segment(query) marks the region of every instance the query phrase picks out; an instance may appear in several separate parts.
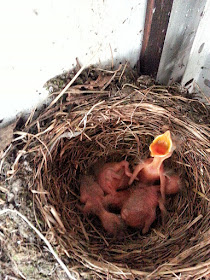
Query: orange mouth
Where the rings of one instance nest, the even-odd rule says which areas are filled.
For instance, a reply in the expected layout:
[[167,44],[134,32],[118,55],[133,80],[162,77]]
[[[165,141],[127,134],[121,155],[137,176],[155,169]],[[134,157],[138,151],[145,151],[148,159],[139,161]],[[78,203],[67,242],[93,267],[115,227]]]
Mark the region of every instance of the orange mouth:
[[169,130],[162,134],[156,137],[155,138],[151,144],[149,148],[151,153],[151,155],[152,157],[157,156],[162,157],[166,155],[172,151],[172,141],[170,133],[170,131]]

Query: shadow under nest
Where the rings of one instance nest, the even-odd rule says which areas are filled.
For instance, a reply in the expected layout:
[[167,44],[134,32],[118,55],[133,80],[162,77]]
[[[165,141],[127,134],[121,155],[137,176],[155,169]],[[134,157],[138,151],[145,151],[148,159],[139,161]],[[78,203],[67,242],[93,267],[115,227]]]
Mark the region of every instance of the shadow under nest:
[[[205,274],[209,265],[208,256],[210,251],[208,202],[210,198],[209,191],[209,127],[206,123],[209,116],[209,108],[201,102],[191,99],[186,92],[181,92],[179,86],[165,87],[156,85],[142,86],[139,82],[127,83],[122,79],[120,86],[116,81],[123,73],[117,73],[112,82],[101,94],[93,92],[71,94],[72,87],[67,94],[52,107],[47,108],[25,129],[37,136],[31,138],[26,150],[33,154],[34,174],[34,187],[37,191],[36,202],[47,226],[54,234],[69,259],[69,270],[79,277],[87,278],[106,279],[108,274],[116,279],[131,279],[144,277],[153,278],[174,279],[176,274],[200,276]],[[179,175],[182,181],[182,189],[178,194],[167,197],[166,208],[168,212],[166,223],[162,225],[159,213],[148,234],[142,235],[140,230],[127,228],[121,240],[107,235],[100,222],[95,216],[84,216],[79,209],[79,175],[84,174],[90,174],[94,165],[100,160],[111,161],[120,161],[125,159],[130,163],[131,169],[143,159],[149,157],[149,146],[154,137],[167,130],[171,131],[177,146],[171,158],[167,159],[164,164],[165,168]],[[99,71],[104,77],[107,72]]]

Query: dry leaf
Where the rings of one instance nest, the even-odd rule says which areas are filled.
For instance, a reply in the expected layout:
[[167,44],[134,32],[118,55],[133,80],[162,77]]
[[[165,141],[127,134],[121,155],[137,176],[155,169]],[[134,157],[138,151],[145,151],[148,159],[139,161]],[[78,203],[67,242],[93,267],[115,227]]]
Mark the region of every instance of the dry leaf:
[[17,122],[16,121],[7,126],[3,128],[0,128],[0,151],[3,151],[11,142],[13,138],[13,131],[15,127]]
[[[107,84],[110,80],[111,79],[110,76],[103,76],[99,74],[98,78],[94,81],[90,81],[89,83],[81,85],[77,85],[70,87],[71,88],[67,91],[68,95],[66,99],[66,101],[68,101],[76,103],[78,105],[82,104],[84,102],[85,96],[80,96],[88,90],[94,91],[97,87],[99,91],[104,88],[105,84]],[[81,97],[81,101],[80,99]]]
[[73,87],[79,89],[84,88],[89,90],[93,90],[94,88],[98,88],[100,89],[104,87],[104,85],[112,78],[109,76],[103,76],[99,74],[98,78],[94,81],[93,80],[86,84],[81,85],[77,85]]

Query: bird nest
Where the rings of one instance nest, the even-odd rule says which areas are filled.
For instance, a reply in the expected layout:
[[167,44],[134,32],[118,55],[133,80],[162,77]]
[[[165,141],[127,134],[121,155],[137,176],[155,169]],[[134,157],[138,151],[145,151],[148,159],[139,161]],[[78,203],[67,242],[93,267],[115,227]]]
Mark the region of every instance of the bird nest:
[[[143,77],[136,79],[134,72],[126,66],[114,71],[107,71],[95,68],[86,69],[69,89],[63,94],[55,93],[57,98],[36,117],[31,115],[21,133],[21,140],[24,145],[21,150],[21,154],[27,154],[34,171],[33,179],[33,195],[35,199],[38,213],[41,213],[45,226],[42,230],[50,241],[53,236],[59,246],[61,255],[65,253],[69,260],[68,269],[79,279],[179,279],[176,277],[205,277],[209,272],[210,237],[209,232],[209,203],[210,199],[209,186],[209,140],[210,130],[208,126],[209,114],[209,107],[191,96],[177,84],[168,87],[157,85],[150,79]],[[167,215],[166,221],[163,226],[159,213],[149,232],[143,236],[138,229],[125,229],[124,236],[120,239],[107,234],[96,216],[84,216],[79,207],[79,175],[84,174],[89,174],[92,168],[99,160],[110,161],[120,161],[126,159],[130,164],[131,169],[143,159],[149,157],[149,146],[154,137],[166,131],[170,130],[172,135],[176,142],[176,149],[171,158],[167,159],[165,163],[166,170],[172,171],[180,176],[182,183],[182,189],[178,194],[167,197],[166,203]]]

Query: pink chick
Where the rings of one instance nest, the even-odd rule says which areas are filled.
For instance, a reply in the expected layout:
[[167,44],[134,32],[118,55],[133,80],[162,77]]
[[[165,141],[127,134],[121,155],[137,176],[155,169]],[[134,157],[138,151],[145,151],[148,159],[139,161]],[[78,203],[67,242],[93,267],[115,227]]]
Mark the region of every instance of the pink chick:
[[[110,194],[106,195],[103,199],[103,204],[105,208],[109,208],[110,206],[119,209],[121,209],[130,196],[130,195],[135,187],[131,187],[131,188],[123,190],[118,191],[114,194]],[[177,194],[175,193],[179,192],[181,184],[180,185],[180,180],[179,176],[175,175],[171,175],[173,176],[166,176],[166,182],[165,191],[166,195]],[[156,186],[155,186],[157,191],[160,191],[160,186],[158,185]]]
[[126,160],[119,162],[113,162],[104,164],[96,173],[97,181],[106,194],[114,194],[118,189],[122,189],[128,186],[129,179],[132,175],[129,168],[129,164]]
[[117,215],[113,213],[111,213],[107,211],[103,208],[101,208],[101,211],[98,216],[101,221],[102,225],[107,232],[108,234],[116,236],[117,234],[121,234],[123,229],[124,229],[125,225],[122,219]]
[[96,214],[99,210],[101,207],[101,203],[104,197],[104,192],[101,188],[98,183],[94,181],[94,177],[92,176],[87,176],[85,175],[81,177],[80,190],[80,201],[85,204],[84,209],[83,207],[83,212],[87,214],[92,213],[92,214]]
[[103,204],[105,208],[114,207],[118,209],[121,209],[126,201],[127,201],[130,195],[132,188],[128,189],[119,191],[114,194],[109,194],[105,196],[103,200]]
[[156,218],[156,209],[158,205],[162,213],[166,211],[163,203],[160,196],[159,191],[159,186],[146,186],[142,184],[139,184],[135,187],[134,187],[128,199],[124,204],[121,210],[121,216],[122,218],[128,226],[142,229],[142,235],[148,232],[151,225]]
[[168,195],[175,194],[179,192],[181,188],[181,182],[179,176],[176,175],[168,176],[167,175],[165,176],[166,178],[165,193]]
[[82,208],[83,213],[86,214],[94,214],[99,217],[104,228],[109,234],[114,235],[121,232],[124,226],[124,224],[121,218],[116,215],[117,214],[110,213],[106,210],[105,209],[102,203],[102,201],[104,197],[104,193],[98,183],[94,181],[94,177],[92,176],[82,176],[81,180],[80,191],[80,201],[86,205]]
[[155,181],[160,180],[160,190],[163,201],[164,203],[165,201],[165,192],[166,178],[164,174],[163,163],[163,161],[171,156],[173,152],[174,148],[172,144],[171,136],[170,135],[170,131],[166,131],[164,134],[157,136],[151,144],[149,148],[150,148],[151,156],[152,158],[147,159],[135,167],[134,171],[129,181],[129,186],[137,177],[140,182],[148,184],[154,184]]

